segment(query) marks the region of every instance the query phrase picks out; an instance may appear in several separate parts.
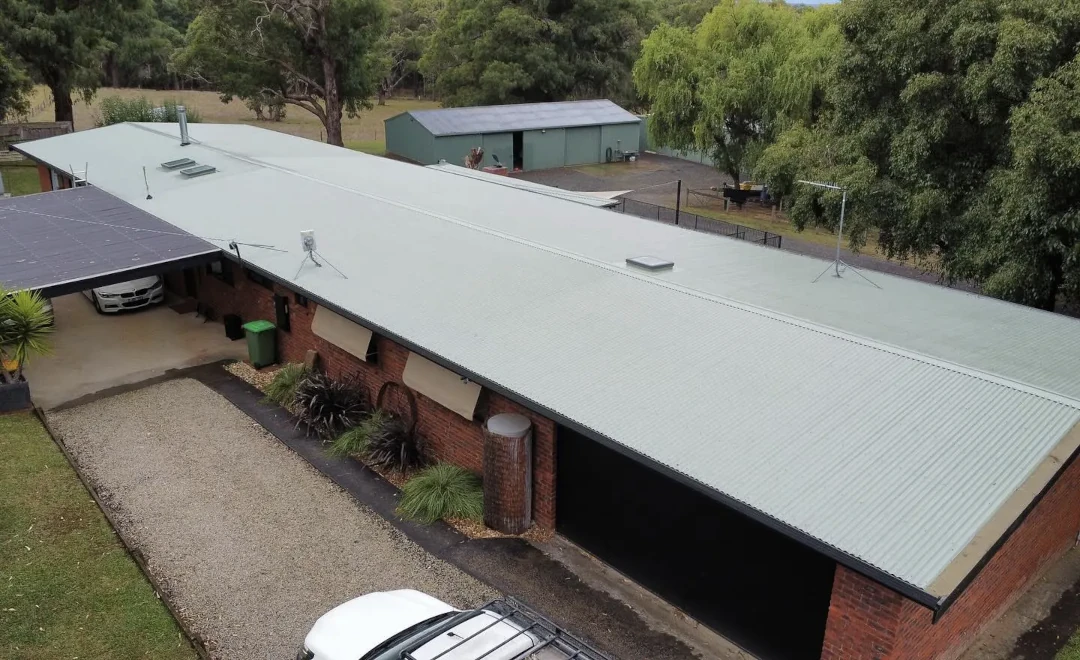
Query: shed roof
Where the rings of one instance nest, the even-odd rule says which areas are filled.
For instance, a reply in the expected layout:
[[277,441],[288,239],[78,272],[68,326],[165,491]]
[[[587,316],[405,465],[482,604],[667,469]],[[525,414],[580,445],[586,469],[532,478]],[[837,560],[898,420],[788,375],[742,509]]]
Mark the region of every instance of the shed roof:
[[[826,267],[822,260],[625,216],[246,126],[192,125],[193,145],[181,148],[174,125],[128,125],[103,128],[21,145],[20,150],[45,163],[90,162],[92,183],[194,234],[228,231],[238,240],[272,244],[288,253],[248,249],[244,260],[454,370],[663,469],[854,568],[868,572],[928,604],[951,594],[1080,444],[1080,321],[946,288],[874,273],[879,289],[855,277],[813,279]],[[187,180],[153,166],[184,155],[218,167],[215,175]],[[315,229],[323,257],[349,275],[302,264],[299,231]],[[674,269],[650,274],[625,267],[625,258],[644,254],[673,260]],[[141,168],[146,165],[153,199],[146,200]]]
[[639,123],[640,119],[609,100],[595,100],[516,104],[409,111],[401,114],[408,114],[435,136],[491,133],[632,123]]
[[0,199],[0,283],[9,290],[34,289],[51,296],[102,285],[108,280],[121,281],[184,261],[219,253],[220,249],[170,224],[95,187],[81,187],[54,192]]

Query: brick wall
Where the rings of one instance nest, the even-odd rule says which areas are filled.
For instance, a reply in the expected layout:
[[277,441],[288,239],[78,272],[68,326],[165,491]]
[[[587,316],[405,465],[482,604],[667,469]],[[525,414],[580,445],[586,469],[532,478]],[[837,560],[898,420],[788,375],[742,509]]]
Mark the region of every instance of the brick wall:
[[[382,384],[391,381],[400,383],[409,350],[387,338],[376,335],[374,363],[364,362],[311,333],[311,323],[317,304],[308,301],[307,308],[297,304],[294,293],[275,282],[272,291],[248,279],[240,267],[230,261],[222,265],[232,271],[232,286],[200,269],[198,288],[200,300],[211,307],[218,317],[230,313],[238,314],[245,323],[257,319],[276,320],[273,293],[288,295],[291,330],[277,332],[279,360],[286,362],[302,362],[308,349],[317,350],[327,373],[336,378],[355,375],[362,384],[373,404]],[[533,421],[534,454],[533,513],[535,521],[543,527],[555,528],[555,423],[485,388],[480,397],[473,421],[468,420],[415,391],[418,412],[417,433],[426,439],[438,458],[480,473],[483,468],[483,430],[481,421],[497,413],[511,412],[525,415]],[[391,388],[385,407],[407,415],[409,405]],[[170,287],[182,286],[182,277],[168,277]]]
[[1074,544],[1080,527],[1080,461],[1073,461],[1039,503],[936,624],[929,610],[855,572],[841,566],[837,567],[822,654],[823,660],[952,659],[961,654],[984,627],[1007,609],[1041,574],[1051,563]]

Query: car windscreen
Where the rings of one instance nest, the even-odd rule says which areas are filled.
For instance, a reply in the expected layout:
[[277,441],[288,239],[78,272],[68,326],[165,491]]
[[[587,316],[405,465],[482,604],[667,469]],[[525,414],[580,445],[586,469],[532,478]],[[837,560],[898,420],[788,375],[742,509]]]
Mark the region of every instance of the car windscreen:
[[413,638],[426,634],[433,628],[461,613],[456,611],[451,611],[434,616],[401,631],[367,653],[359,660],[375,660],[382,657],[384,653],[398,646],[402,646]]

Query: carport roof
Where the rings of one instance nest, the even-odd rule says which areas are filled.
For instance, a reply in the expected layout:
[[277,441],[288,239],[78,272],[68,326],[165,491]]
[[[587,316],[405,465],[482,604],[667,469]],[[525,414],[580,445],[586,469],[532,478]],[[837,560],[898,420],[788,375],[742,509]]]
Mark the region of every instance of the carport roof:
[[595,100],[535,103],[409,111],[405,113],[411,116],[435,136],[477,134],[633,123],[639,123],[641,119],[609,100]]
[[159,272],[166,266],[201,260],[220,253],[218,248],[96,187],[80,187],[70,189],[0,200],[0,283],[8,290],[34,289],[51,296]]
[[[266,272],[311,298],[446,367],[697,488],[749,516],[934,608],[943,606],[1075,455],[1080,435],[1080,321],[946,288],[875,273],[875,286],[857,277],[821,277],[826,261],[683,229],[247,126],[193,124],[191,146],[180,147],[176,125],[124,124],[23,144],[17,149],[44,163],[89,162],[92,183],[193,233],[231,236],[274,246],[284,251],[246,249],[244,265]],[[191,180],[156,166],[184,156],[218,168],[215,174]],[[321,256],[334,268],[305,265],[299,232],[315,230]],[[625,259],[642,255],[672,260],[675,267],[654,273],[627,268]],[[153,199],[146,199],[141,169],[146,166]]]

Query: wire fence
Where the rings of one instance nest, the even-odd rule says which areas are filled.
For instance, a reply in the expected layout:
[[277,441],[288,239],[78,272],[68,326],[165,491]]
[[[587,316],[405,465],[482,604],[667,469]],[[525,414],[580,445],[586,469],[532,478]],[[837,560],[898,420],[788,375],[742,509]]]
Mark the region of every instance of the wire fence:
[[621,198],[619,205],[611,209],[615,211],[639,217],[708,233],[726,236],[779,248],[783,240],[781,235],[683,211],[677,213],[675,209],[630,199]]

